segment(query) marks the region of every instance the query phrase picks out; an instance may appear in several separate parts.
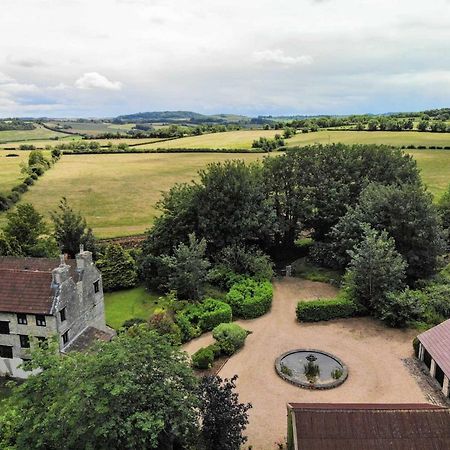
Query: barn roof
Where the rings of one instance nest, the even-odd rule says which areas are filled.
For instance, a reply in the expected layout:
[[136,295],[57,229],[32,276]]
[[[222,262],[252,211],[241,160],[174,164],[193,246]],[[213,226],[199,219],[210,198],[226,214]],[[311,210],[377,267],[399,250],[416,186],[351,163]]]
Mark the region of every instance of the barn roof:
[[[52,270],[60,265],[60,260],[52,258],[29,258],[7,257],[0,257],[0,311],[14,313],[49,314],[51,309],[55,292],[52,286]],[[65,261],[70,267],[70,274],[74,277],[76,273],[76,262],[72,260]]]
[[450,377],[450,319],[417,336],[419,340],[446,375]]
[[294,450],[434,450],[450,448],[450,409],[425,404],[308,404],[291,403],[287,407],[293,412],[294,432],[297,444]]

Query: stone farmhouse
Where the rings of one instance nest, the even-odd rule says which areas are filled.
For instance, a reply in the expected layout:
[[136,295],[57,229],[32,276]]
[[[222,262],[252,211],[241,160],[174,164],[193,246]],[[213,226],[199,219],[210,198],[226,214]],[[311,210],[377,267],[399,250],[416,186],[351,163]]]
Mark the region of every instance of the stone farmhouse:
[[81,249],[75,260],[65,260],[63,255],[60,259],[0,257],[0,376],[9,376],[17,378],[26,378],[29,373],[20,368],[21,363],[30,357],[30,348],[54,336],[58,339],[60,352],[63,354],[71,350],[81,350],[87,346],[95,339],[110,340],[115,333],[105,325],[104,301],[101,274],[92,261],[92,253]]

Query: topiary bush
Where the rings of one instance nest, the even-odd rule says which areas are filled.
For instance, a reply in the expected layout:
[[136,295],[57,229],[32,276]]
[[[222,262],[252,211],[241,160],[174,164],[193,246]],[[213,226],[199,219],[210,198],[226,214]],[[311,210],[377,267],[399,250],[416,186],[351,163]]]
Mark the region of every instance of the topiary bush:
[[244,345],[248,332],[244,329],[238,325],[233,323],[223,323],[214,328],[212,333],[218,344],[222,352],[227,355],[231,355],[233,354]]
[[332,299],[321,299],[310,301],[300,301],[297,306],[296,311],[297,320],[303,322],[312,322],[328,320],[339,318],[343,318],[352,317],[358,314],[360,310],[356,304],[350,300],[344,297],[339,297]]
[[268,281],[257,281],[251,278],[245,278],[233,285],[227,295],[226,300],[231,306],[233,315],[241,317],[245,319],[250,319],[258,317],[268,312],[271,307],[273,295],[273,291],[272,284]]
[[192,363],[193,367],[198,369],[205,370],[211,368],[214,361],[214,352],[212,348],[208,347],[204,348],[200,348],[197,352],[192,355]]
[[211,331],[213,328],[222,323],[227,323],[232,321],[232,309],[230,305],[224,302],[210,298],[208,298],[201,304],[200,309],[199,325],[202,331]]

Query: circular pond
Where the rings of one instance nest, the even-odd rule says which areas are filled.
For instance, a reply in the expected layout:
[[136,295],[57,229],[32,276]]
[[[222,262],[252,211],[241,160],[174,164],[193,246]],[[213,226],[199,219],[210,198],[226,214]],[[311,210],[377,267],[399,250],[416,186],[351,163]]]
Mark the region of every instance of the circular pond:
[[282,355],[276,360],[275,365],[276,370],[280,377],[287,381],[304,388],[313,389],[328,389],[336,387],[343,383],[348,378],[348,370],[345,364],[338,358],[326,352],[318,350],[300,349],[287,352]]

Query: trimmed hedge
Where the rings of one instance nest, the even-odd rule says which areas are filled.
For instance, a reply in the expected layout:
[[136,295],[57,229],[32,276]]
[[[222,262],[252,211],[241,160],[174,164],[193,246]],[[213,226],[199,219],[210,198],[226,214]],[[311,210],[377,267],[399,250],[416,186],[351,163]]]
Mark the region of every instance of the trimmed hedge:
[[229,304],[212,298],[208,298],[201,303],[193,305],[190,305],[176,315],[176,322],[182,331],[183,341],[185,342],[193,338],[198,336],[203,332],[210,331],[219,324],[233,321],[232,320],[232,309]]
[[238,325],[234,323],[222,323],[213,329],[212,333],[214,338],[217,342],[222,352],[227,355],[231,355],[233,354],[244,345],[248,332],[244,329]]
[[268,312],[271,307],[273,295],[273,289],[272,284],[268,281],[256,281],[251,278],[245,278],[233,285],[227,295],[226,300],[231,306],[234,316],[238,316],[246,319],[250,319],[258,317]]
[[214,354],[213,350],[209,347],[203,348],[202,346],[197,352],[192,355],[192,363],[193,367],[199,369],[203,370],[211,368],[214,361]]
[[345,298],[338,298],[331,299],[321,299],[310,301],[300,301],[297,306],[296,311],[297,321],[309,322],[324,321],[339,318],[346,318],[355,316],[359,311],[358,306],[352,301]]
[[213,364],[214,360],[221,356],[221,347],[216,343],[203,348],[204,347],[200,348],[197,352],[192,355],[192,363],[193,367],[199,369],[203,370],[211,368],[212,364]]

